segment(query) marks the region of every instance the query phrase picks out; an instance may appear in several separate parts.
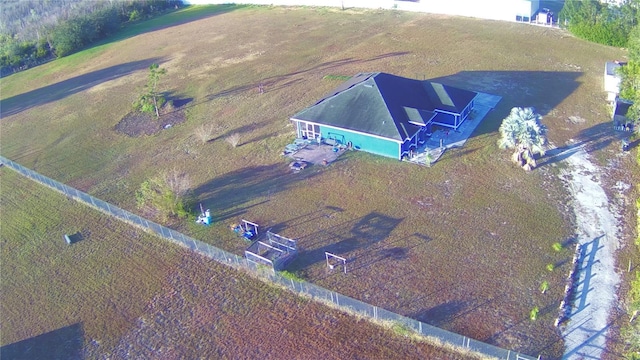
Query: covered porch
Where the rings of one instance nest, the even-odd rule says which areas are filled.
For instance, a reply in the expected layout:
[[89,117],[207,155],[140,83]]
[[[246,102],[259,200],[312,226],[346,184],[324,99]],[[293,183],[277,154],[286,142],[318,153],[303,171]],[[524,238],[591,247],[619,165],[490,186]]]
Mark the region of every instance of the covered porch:
[[476,128],[489,112],[495,108],[501,99],[500,96],[484,93],[479,93],[474,100],[475,103],[472,111],[467,112],[467,116],[463,122],[455,129],[449,126],[443,126],[434,122],[431,127],[432,131],[424,143],[419,143],[415,152],[410,153],[406,161],[422,165],[428,166],[435,162],[448,149],[456,147],[462,147],[466,141],[471,135]]

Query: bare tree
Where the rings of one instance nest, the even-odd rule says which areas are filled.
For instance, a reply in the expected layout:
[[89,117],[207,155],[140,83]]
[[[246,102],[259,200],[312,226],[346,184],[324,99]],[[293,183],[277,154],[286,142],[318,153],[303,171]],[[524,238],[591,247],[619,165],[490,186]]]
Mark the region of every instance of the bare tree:
[[202,125],[196,128],[195,130],[195,134],[198,139],[200,139],[203,144],[207,143],[212,137],[212,135],[214,131],[214,126],[211,124],[202,124]]
[[239,143],[241,137],[239,133],[233,133],[231,134],[224,139],[235,148]]
[[191,187],[191,180],[188,174],[180,171],[174,168],[164,174],[164,180],[168,188],[175,193],[178,197],[182,197],[190,191]]

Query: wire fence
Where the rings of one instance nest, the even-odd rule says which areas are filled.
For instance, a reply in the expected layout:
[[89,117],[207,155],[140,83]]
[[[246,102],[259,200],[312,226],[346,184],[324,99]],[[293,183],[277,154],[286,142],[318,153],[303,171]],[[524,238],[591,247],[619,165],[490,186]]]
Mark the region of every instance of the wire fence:
[[290,290],[313,299],[339,308],[345,311],[390,324],[397,329],[414,331],[418,334],[437,339],[445,343],[480,353],[489,357],[511,360],[528,360],[539,359],[484,343],[459,334],[453,333],[363,302],[307,282],[283,276],[276,272],[265,271],[258,265],[242,257],[205,243],[146,219],[73,188],[51,179],[0,156],[0,161],[4,165],[27,177],[92,207],[106,214],[155,234],[160,237],[190,249],[223,264],[239,269],[248,270]]

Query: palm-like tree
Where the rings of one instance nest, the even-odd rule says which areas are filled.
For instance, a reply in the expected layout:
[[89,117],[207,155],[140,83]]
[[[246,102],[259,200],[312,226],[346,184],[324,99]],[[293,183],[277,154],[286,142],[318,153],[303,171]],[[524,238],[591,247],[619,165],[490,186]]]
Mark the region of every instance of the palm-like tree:
[[527,108],[513,107],[509,115],[503,121],[499,129],[500,135],[498,142],[498,146],[503,149],[515,149],[512,160],[528,172],[536,166],[535,154],[545,155],[544,145],[546,144],[546,128],[540,122],[542,117],[535,112],[533,108]]

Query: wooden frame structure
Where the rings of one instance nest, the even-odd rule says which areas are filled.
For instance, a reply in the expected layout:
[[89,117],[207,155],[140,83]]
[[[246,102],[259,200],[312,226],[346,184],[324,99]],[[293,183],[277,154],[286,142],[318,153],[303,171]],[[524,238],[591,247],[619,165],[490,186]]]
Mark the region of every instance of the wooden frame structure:
[[325,255],[327,266],[330,270],[334,269],[336,265],[332,264],[329,260],[330,259],[335,259],[341,262],[342,262],[343,270],[345,274],[347,274],[347,270],[346,263],[347,262],[346,258],[341,257],[336,255],[329,252],[325,252]]
[[254,241],[245,251],[245,258],[250,262],[263,265],[270,267],[275,271],[278,271],[284,269],[288,263],[292,261],[297,255],[298,250],[296,241],[271,232],[267,231],[265,241]]

